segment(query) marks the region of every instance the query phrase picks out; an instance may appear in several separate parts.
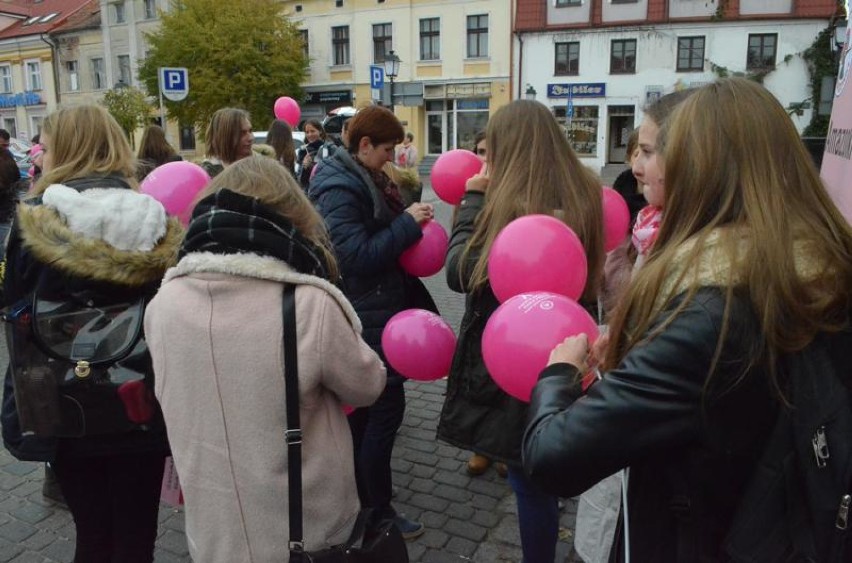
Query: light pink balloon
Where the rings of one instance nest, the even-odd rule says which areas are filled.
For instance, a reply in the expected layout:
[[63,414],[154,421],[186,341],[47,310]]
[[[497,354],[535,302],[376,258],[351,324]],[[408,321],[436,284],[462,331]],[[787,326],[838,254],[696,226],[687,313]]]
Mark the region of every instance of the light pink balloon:
[[277,99],[274,104],[274,114],[278,120],[280,119],[286,122],[292,127],[294,127],[298,125],[301,115],[301,111],[299,105],[293,98],[286,96],[282,96]]
[[407,249],[400,255],[399,262],[403,269],[410,274],[417,277],[428,277],[436,274],[442,269],[445,260],[449,239],[447,232],[437,221],[429,221],[422,226],[423,236],[419,241]]
[[433,165],[431,172],[431,184],[436,194],[444,201],[453,205],[459,205],[464,195],[466,182],[482,169],[482,161],[472,152],[467,150],[455,149],[442,154]]
[[532,390],[541,371],[545,368],[552,349],[567,337],[583,333],[588,334],[590,345],[598,338],[598,328],[593,318],[576,302],[562,295],[542,292],[517,295],[508,300],[495,310],[486,324],[482,339],[482,356],[489,373],[497,385],[508,394],[522,401],[529,402]]
[[587,260],[583,246],[576,234],[560,220],[548,215],[528,215],[514,220],[500,231],[492,244],[488,259],[488,275],[492,290],[500,302],[522,293],[545,291],[563,295],[576,300],[582,295],[587,279]]
[[210,182],[210,178],[203,168],[193,163],[185,161],[167,163],[156,168],[145,177],[140,186],[140,191],[151,196],[162,204],[169,215],[176,216],[184,225],[188,225],[191,215],[195,198]]
[[397,372],[410,379],[422,381],[432,381],[448,375],[456,344],[456,337],[451,327],[437,314],[421,309],[409,309],[396,314],[387,323],[382,334],[382,347],[387,361]]
[[617,191],[607,186],[603,186],[603,212],[604,234],[604,248],[606,252],[609,252],[617,247],[623,242],[627,235],[630,224],[630,214],[627,204],[622,196]]

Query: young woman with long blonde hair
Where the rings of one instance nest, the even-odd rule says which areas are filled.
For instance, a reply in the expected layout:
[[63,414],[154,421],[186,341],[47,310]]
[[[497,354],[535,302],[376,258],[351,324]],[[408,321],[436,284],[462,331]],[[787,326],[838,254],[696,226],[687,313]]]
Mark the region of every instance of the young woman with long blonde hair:
[[763,87],[746,79],[724,79],[699,89],[680,104],[657,138],[664,164],[665,210],[657,240],[614,316],[604,377],[583,395],[574,378],[586,370],[587,338],[573,337],[556,348],[532,395],[531,420],[524,439],[524,469],[535,483],[553,493],[572,497],[602,478],[622,468],[630,466],[627,500],[629,538],[621,531],[616,559],[623,560],[628,539],[630,557],[636,561],[727,561],[725,538],[740,500],[780,410],[787,407],[788,391],[796,382],[814,375],[801,366],[819,363],[821,372],[844,379],[852,362],[850,316],[852,297],[852,230],[829,197],[794,126],[777,99]]
[[[12,362],[5,381],[2,419],[4,444],[19,460],[50,461],[76,525],[76,561],[149,563],[153,560],[161,482],[168,448],[163,418],[153,395],[153,373],[144,340],[137,340],[109,373],[66,366],[58,357],[51,363],[25,353],[30,340],[44,344],[43,329],[71,350],[69,358],[97,361],[123,337],[122,326],[135,326],[141,332],[141,313],[134,318],[128,308],[119,316],[111,306],[142,301],[154,295],[166,270],[175,262],[183,230],[175,219],[168,220],[161,204],[137,192],[132,151],[121,128],[102,106],[84,105],[60,109],[46,117],[40,139],[44,149],[43,174],[34,187],[34,198],[20,205],[9,245],[4,297],[10,311],[23,312],[12,336]],[[11,383],[22,384],[34,373],[54,373],[62,371],[65,385],[53,394],[23,393]],[[32,424],[34,411],[50,411],[45,404],[63,403],[62,415],[41,424]],[[98,316],[84,322],[75,314],[80,301],[104,305]],[[46,298],[64,314],[42,321],[34,304]],[[33,395],[45,396],[50,402],[33,400]],[[40,337],[33,336],[38,325]]]
[[509,465],[509,481],[517,497],[521,540],[525,563],[550,563],[554,560],[558,529],[557,498],[541,491],[527,481],[520,469],[522,436],[528,405],[507,395],[491,379],[482,360],[480,343],[485,325],[498,304],[489,284],[487,269],[488,253],[497,234],[514,219],[531,214],[556,215],[575,231],[583,243],[588,257],[588,280],[583,297],[584,303],[593,307],[603,261],[602,194],[598,178],[580,162],[550,111],[541,103],[520,100],[503,107],[489,120],[486,136],[488,152],[483,172],[470,180],[455,221],[447,258],[447,280],[451,289],[467,294],[466,309],[448,382],[447,393],[438,428],[438,439]]

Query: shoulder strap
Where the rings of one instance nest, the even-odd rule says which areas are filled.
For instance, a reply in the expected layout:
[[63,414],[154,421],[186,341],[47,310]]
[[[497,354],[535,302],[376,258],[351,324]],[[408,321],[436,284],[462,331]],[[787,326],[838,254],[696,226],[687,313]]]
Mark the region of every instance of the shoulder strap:
[[295,284],[288,284],[284,287],[282,300],[283,336],[287,429],[285,435],[288,451],[288,487],[289,509],[289,545],[291,562],[298,563],[303,560],[302,482],[301,445],[302,441],[300,421],[298,378],[297,341],[295,301]]

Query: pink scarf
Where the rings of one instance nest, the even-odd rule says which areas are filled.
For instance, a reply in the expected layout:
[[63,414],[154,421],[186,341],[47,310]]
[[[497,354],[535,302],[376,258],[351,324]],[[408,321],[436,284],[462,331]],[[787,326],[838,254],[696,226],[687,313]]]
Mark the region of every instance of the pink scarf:
[[656,240],[662,217],[662,208],[649,205],[640,210],[633,228],[632,238],[632,242],[639,254],[644,257],[649,253],[653,245]]

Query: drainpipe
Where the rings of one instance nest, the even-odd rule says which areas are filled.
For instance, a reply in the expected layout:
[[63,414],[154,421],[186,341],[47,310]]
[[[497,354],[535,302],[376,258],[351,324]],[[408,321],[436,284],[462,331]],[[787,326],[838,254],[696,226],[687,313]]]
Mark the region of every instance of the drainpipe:
[[517,88],[517,97],[513,99],[521,99],[523,78],[523,45],[524,47],[523,37],[522,33],[518,32],[516,34],[518,39],[519,45],[518,65]]
[[[54,82],[54,91],[57,107],[60,103],[60,91],[58,65],[59,64],[58,55],[58,49],[55,43],[48,37],[47,39],[43,33],[40,35],[40,39],[47,44],[48,44],[51,50],[53,82]],[[57,108],[54,108],[50,110],[51,112]]]

